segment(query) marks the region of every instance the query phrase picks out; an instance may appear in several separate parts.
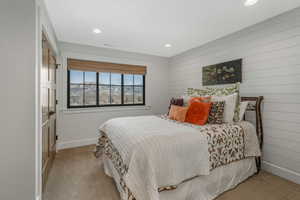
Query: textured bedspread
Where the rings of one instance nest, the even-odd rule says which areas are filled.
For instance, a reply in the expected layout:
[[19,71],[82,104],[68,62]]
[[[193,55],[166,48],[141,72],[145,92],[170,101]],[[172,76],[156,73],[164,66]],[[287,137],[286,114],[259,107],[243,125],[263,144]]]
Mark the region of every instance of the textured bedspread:
[[105,156],[110,159],[121,177],[120,183],[123,187],[125,193],[120,195],[124,199],[134,196],[137,200],[158,200],[160,191],[167,189],[174,189],[179,184],[194,177],[201,175],[208,175],[210,171],[217,167],[252,156],[259,156],[260,153],[254,127],[250,123],[244,122],[237,124],[209,125],[205,126],[195,126],[190,124],[177,122],[162,116],[144,116],[140,117],[133,117],[112,119],[108,121],[100,127],[101,136],[99,140],[98,150],[96,154],[100,154],[104,151]]

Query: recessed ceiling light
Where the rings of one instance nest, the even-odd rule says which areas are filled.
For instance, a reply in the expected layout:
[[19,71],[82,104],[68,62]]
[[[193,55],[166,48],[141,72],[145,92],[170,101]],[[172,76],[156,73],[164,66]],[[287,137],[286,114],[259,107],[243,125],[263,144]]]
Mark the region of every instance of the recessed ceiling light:
[[94,31],[93,32],[96,34],[98,34],[102,32],[100,29],[96,28],[92,30]]
[[173,46],[170,44],[167,44],[163,45],[167,48],[169,48]]
[[258,1],[259,0],[246,0],[244,4],[246,6],[251,6],[255,5]]

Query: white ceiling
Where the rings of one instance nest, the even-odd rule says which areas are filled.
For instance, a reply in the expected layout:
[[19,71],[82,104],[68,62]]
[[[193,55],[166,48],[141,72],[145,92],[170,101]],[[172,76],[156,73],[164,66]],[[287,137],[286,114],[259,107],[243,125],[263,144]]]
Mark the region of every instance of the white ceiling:
[[[59,40],[63,41],[102,47],[107,47],[129,51],[169,57],[214,40],[221,37],[237,31],[294,8],[300,6],[300,0],[261,0],[255,5],[251,7],[244,7],[244,0],[45,0],[46,5],[52,22]],[[102,34],[93,34],[93,28],[98,28],[102,30]],[[170,49],[163,46],[167,43],[173,44]]]

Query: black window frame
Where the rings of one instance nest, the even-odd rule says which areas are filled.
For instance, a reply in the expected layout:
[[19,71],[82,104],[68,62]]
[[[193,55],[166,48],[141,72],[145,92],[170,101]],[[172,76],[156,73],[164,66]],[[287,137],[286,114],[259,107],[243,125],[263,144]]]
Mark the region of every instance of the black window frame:
[[[114,107],[133,106],[145,106],[145,86],[146,88],[145,81],[145,75],[142,75],[143,79],[143,85],[137,86],[139,85],[134,85],[134,79],[133,82],[133,86],[132,84],[133,90],[133,103],[134,101],[134,87],[143,87],[143,103],[124,104],[124,87],[129,85],[124,85],[124,74],[118,73],[121,74],[121,104],[100,104],[99,97],[99,86],[102,84],[99,84],[99,74],[102,72],[95,72],[96,74],[96,105],[78,105],[79,106],[70,105],[70,87],[72,83],[70,81],[70,74],[71,70],[67,70],[67,107],[68,109],[79,108],[88,108],[107,107]],[[83,83],[78,85],[83,85],[83,89],[85,87],[84,78],[85,80],[85,76],[84,72],[86,71],[80,71],[83,72]],[[83,90],[83,104],[84,104],[85,96],[84,98],[85,93]],[[115,85],[111,85],[111,77],[110,80],[110,88]],[[111,93],[110,91],[110,102],[111,100]],[[139,74],[130,74],[133,75],[141,75]],[[112,72],[108,72],[109,74],[114,73]],[[93,84],[86,84],[89,85],[95,85]]]

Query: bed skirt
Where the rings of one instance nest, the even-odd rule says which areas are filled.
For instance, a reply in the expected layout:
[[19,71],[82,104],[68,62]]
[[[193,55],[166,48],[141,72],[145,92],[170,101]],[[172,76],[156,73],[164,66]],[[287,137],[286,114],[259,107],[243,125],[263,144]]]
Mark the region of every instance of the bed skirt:
[[[188,181],[181,184],[174,190],[163,191],[159,193],[160,197],[160,200],[212,200],[224,192],[235,187],[249,177],[256,173],[257,170],[256,165],[255,158],[247,158],[230,164],[219,167],[211,171],[210,175],[204,176],[200,176]],[[118,173],[113,166],[112,162],[108,159],[103,159],[104,166],[104,170],[106,174],[114,179],[118,190],[122,195],[122,188],[119,183],[120,178]],[[121,197],[122,200],[128,200],[127,197]]]

